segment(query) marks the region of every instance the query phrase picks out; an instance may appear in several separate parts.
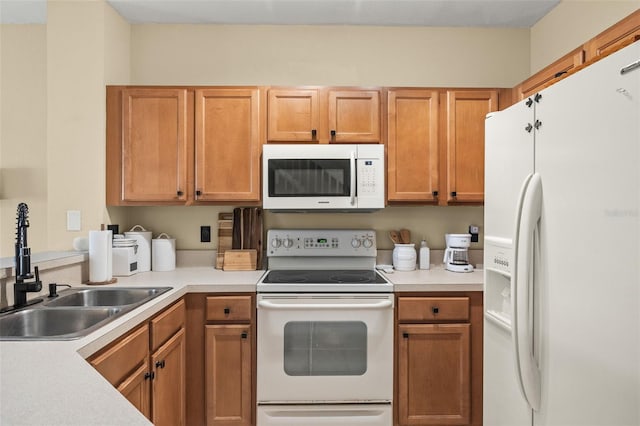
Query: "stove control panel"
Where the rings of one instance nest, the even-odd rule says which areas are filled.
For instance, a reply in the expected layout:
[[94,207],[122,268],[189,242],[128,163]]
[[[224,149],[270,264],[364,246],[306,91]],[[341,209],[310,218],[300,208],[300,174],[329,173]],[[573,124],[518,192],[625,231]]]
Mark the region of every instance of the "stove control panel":
[[267,256],[336,256],[373,257],[377,255],[376,244],[376,234],[374,230],[368,230],[324,229],[320,230],[302,229],[293,230],[281,229],[272,229],[267,232],[268,249]]

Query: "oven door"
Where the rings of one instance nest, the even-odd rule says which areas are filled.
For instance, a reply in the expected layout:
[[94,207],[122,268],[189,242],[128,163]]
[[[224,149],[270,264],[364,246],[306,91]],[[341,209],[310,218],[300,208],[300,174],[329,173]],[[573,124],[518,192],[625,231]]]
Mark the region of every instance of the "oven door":
[[393,390],[393,294],[258,294],[257,399],[259,404],[296,403],[358,403],[391,402]]

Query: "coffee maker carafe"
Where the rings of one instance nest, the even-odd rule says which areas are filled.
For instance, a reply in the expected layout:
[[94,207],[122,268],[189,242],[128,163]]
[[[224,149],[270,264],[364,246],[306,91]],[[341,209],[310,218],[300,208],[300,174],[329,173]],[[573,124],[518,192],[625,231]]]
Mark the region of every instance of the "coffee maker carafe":
[[471,234],[445,234],[445,239],[447,247],[445,251],[443,261],[446,270],[457,272],[470,272],[474,270],[473,266],[469,263],[468,250],[471,240]]

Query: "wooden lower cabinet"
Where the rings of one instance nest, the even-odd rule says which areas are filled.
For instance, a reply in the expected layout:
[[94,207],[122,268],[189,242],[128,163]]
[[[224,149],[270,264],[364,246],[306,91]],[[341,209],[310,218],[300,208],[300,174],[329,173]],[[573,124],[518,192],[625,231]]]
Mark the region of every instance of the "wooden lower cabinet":
[[398,296],[397,301],[395,399],[395,426],[471,425],[482,425],[482,292],[477,292],[457,293],[426,293]]
[[185,425],[186,406],[185,363],[186,350],[185,331],[182,327],[171,339],[150,356],[154,374],[152,382],[152,420],[155,426],[165,425],[169,426],[176,425]]
[[247,324],[235,324],[231,325],[205,325],[205,346],[206,402],[207,424],[223,426],[250,426],[252,418],[252,360],[251,327]]
[[140,367],[124,380],[117,388],[118,391],[127,398],[131,404],[135,406],[143,415],[149,419],[151,419],[150,399],[151,392],[149,379],[148,381],[149,367],[148,362],[144,362]]
[[89,358],[89,363],[114,386],[143,414],[157,426],[186,426],[186,420],[186,357],[185,302],[180,300],[150,320],[146,321],[133,331],[118,339],[106,348]]
[[255,425],[256,383],[255,377],[256,361],[256,316],[255,293],[237,293],[231,294],[209,293],[192,293],[185,296],[187,304],[187,421],[188,426],[248,426]]

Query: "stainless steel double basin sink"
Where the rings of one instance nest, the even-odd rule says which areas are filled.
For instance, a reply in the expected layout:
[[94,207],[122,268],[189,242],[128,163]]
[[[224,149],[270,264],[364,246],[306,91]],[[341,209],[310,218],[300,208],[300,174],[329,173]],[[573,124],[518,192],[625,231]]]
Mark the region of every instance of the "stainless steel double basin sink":
[[3,314],[0,318],[0,340],[70,340],[85,336],[128,312],[170,290],[173,287],[129,288],[122,287],[110,288],[96,288],[78,287],[63,291],[55,298],[47,298],[41,303],[19,310]]

